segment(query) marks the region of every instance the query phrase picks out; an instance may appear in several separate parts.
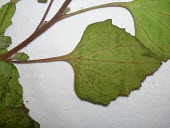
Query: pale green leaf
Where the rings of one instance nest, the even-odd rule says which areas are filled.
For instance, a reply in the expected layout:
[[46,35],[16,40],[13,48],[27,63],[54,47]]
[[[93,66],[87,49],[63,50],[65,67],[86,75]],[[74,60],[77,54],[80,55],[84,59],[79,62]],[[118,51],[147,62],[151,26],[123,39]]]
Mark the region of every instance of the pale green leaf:
[[14,14],[16,9],[15,4],[14,4],[10,2],[6,4],[1,7],[0,12],[0,34],[4,33],[7,27],[8,27],[12,24],[11,19],[12,18]]
[[70,12],[71,11],[70,7],[68,7],[64,10],[63,14],[66,14]]
[[134,18],[135,24],[136,37],[148,48],[158,56],[160,57],[162,61],[166,61],[166,60],[170,59],[170,0],[135,0],[135,1],[125,4],[125,7],[130,10]]
[[151,74],[159,68],[161,64],[161,62],[150,50],[146,48],[134,37],[127,33],[123,30],[111,24],[111,20],[106,21],[92,24],[88,26],[80,42],[75,49],[69,54],[64,57],[72,66],[74,70],[75,74],[75,90],[80,99],[89,101],[95,103],[103,104],[104,105],[109,105],[110,101],[115,99],[119,96],[128,96],[132,90],[137,89],[141,86],[141,82],[145,79],[147,75]]
[[24,61],[28,60],[29,58],[28,54],[25,54],[24,52],[21,52],[17,53],[9,59],[12,59]]

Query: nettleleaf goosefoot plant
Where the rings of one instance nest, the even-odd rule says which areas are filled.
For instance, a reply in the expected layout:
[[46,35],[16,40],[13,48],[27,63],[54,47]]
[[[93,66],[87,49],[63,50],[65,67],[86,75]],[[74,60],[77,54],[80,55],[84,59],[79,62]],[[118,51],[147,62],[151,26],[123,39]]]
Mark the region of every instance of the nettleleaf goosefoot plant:
[[[149,75],[156,71],[161,65],[161,61],[167,61],[170,57],[170,39],[169,35],[170,17],[170,0],[136,0],[131,2],[127,2],[110,3],[96,6],[69,13],[67,10],[71,0],[66,0],[62,6],[52,19],[45,23],[45,19],[54,0],[51,0],[47,9],[42,19],[32,35],[25,40],[20,44],[8,52],[7,48],[11,43],[10,37],[4,36],[5,31],[11,24],[11,19],[15,11],[16,0],[12,0],[12,1],[3,6],[0,11],[0,104],[0,126],[5,127],[13,126],[20,127],[24,126],[29,128],[40,127],[37,123],[29,117],[27,109],[24,107],[22,99],[22,89],[18,81],[19,76],[16,67],[11,63],[40,63],[58,61],[65,61],[71,64],[75,73],[75,81],[74,81],[76,93],[80,99],[99,104],[106,105],[119,96],[128,96],[132,90],[137,89],[140,87],[142,81]],[[57,22],[69,17],[88,11],[100,8],[109,7],[114,7],[116,6],[126,8],[132,13],[135,23],[136,37],[134,37],[124,31],[124,30],[112,25],[111,20],[108,20],[92,24],[87,27],[80,42],[72,52],[64,56],[35,60],[28,60],[28,55],[24,53],[19,53],[19,51],[25,47],[42,34]],[[15,114],[20,115],[15,118],[8,112],[11,111]],[[8,117],[13,118],[13,122],[8,122]],[[18,120],[25,118],[22,123],[18,124]]]

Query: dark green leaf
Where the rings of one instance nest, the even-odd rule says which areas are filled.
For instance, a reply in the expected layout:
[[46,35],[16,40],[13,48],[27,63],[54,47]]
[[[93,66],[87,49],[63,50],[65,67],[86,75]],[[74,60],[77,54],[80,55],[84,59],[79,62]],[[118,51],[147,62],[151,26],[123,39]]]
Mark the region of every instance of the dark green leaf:
[[28,111],[23,104],[23,98],[22,93],[23,93],[21,85],[20,85],[18,80],[19,76],[18,72],[16,68],[13,64],[5,62],[1,60],[0,61],[0,128],[38,128],[40,127],[38,123],[31,118],[28,113]]
[[40,127],[38,123],[31,119],[31,118],[28,113],[30,111],[23,105],[20,107],[9,107],[1,108],[0,111],[0,128],[38,128]]
[[38,0],[39,3],[47,3],[47,0]]
[[5,106],[14,107],[21,107],[23,102],[22,99],[22,88],[18,81],[19,75],[17,71],[15,66],[14,65],[0,60],[0,106],[4,106],[5,104]]

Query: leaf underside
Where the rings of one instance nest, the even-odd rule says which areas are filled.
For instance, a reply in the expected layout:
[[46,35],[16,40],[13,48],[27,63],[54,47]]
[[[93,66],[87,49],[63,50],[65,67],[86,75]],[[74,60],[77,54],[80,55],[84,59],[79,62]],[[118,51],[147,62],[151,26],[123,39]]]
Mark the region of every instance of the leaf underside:
[[75,89],[76,93],[80,99],[103,105],[109,105],[110,101],[115,99],[119,96],[128,96],[132,90],[137,89],[141,86],[141,81],[143,81],[147,75],[151,74],[155,71],[160,67],[161,63],[160,59],[148,49],[143,46],[136,38],[127,33],[123,30],[113,25],[111,20],[107,20],[107,21],[96,23],[89,25],[85,31],[83,36],[80,42],[74,50],[70,54],[66,55],[66,59],[72,66],[74,70],[75,74]]
[[136,33],[136,35],[137,39],[158,56],[160,57],[162,61],[168,61],[166,60],[170,59],[170,0],[135,0],[135,1],[127,3],[126,6],[126,7],[132,14],[134,18]]

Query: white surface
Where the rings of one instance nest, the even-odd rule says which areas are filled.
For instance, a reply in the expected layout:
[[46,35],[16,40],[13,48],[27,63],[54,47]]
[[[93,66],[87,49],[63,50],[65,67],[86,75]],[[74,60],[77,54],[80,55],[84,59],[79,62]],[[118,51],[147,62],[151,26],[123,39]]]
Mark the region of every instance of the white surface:
[[[72,68],[68,63],[62,62],[57,62],[42,64],[16,65],[19,71],[21,77],[19,82],[22,84],[24,92],[24,101],[26,105],[30,110],[30,115],[39,122],[42,128],[118,128],[169,128],[170,124],[170,80],[169,82],[170,74],[170,61],[163,64],[159,70],[152,76],[149,76],[142,84],[142,89],[135,91],[134,90],[128,98],[124,97],[119,97],[116,101],[112,101],[110,105],[106,107],[92,104],[88,102],[82,101],[75,95],[73,83],[74,75]],[[88,25],[97,21],[102,21],[108,19],[112,19],[114,24],[122,28],[126,28],[127,31],[134,35],[134,23],[131,14],[126,10],[122,8],[106,8],[104,9],[100,9],[69,18],[58,23],[24,49],[23,51],[29,54],[32,59],[49,57],[63,55],[72,51],[78,43],[85,29]],[[38,4],[36,0],[22,0],[17,5],[17,11],[13,19],[13,25],[7,29],[6,35],[12,36],[13,44],[11,48],[20,43],[32,33],[38,24],[48,4]],[[74,0],[70,5],[72,11],[98,4],[113,2],[114,0]],[[55,1],[47,18],[48,21],[52,17],[64,1],[65,0],[55,0]],[[0,0],[0,5],[5,3],[9,0]],[[116,0],[120,2],[124,0]]]

